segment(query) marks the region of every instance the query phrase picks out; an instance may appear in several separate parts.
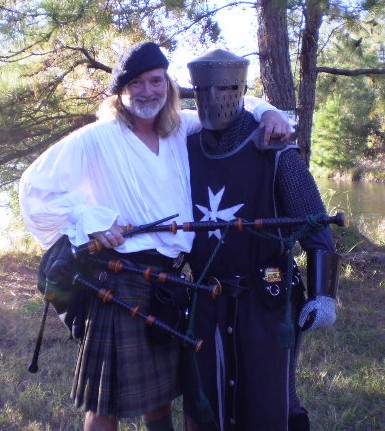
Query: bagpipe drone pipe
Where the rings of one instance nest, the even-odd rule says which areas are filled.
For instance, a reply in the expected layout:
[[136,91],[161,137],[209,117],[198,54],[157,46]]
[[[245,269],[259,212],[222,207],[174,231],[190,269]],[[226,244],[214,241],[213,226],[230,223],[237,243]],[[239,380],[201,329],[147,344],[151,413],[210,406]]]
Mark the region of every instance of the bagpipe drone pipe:
[[[197,352],[202,347],[202,341],[195,338],[191,335],[169,325],[154,315],[142,312],[136,304],[129,304],[114,296],[113,292],[95,282],[83,274],[82,270],[85,260],[89,263],[104,267],[113,273],[128,272],[142,276],[146,280],[190,291],[198,291],[210,295],[214,300],[221,292],[221,286],[217,279],[208,280],[208,284],[195,283],[179,276],[162,272],[155,272],[150,266],[144,269],[124,259],[108,258],[103,255],[103,245],[95,239],[91,239],[88,243],[76,247],[71,244],[67,236],[62,236],[43,256],[40,263],[38,273],[38,289],[43,294],[44,304],[43,314],[32,360],[28,368],[31,373],[38,372],[38,357],[40,352],[49,305],[52,305],[59,317],[69,330],[72,338],[81,338],[83,334],[85,317],[89,300],[89,295],[95,295],[106,303],[113,303],[127,310],[133,318],[138,317],[143,319],[147,325],[156,327],[172,336],[176,337]],[[241,232],[245,229],[256,231],[271,228],[296,227],[310,224],[309,217],[257,219],[252,222],[239,219],[228,222],[188,222],[178,225],[175,221],[170,224],[162,224],[179,215],[176,214],[151,223],[138,226],[129,225],[124,228],[123,236],[128,238],[142,233],[161,232],[170,232],[176,235],[178,231],[188,232],[195,231],[207,231],[219,229],[235,229]],[[344,226],[344,214],[339,213],[335,216],[317,215],[316,220],[318,227],[333,224]]]

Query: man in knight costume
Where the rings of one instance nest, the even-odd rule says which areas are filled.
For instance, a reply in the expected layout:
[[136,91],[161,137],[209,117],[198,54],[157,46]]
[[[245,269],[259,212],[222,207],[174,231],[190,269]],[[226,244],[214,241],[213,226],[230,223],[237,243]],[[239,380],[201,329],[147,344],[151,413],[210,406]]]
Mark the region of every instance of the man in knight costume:
[[[306,431],[310,429],[307,415],[296,396],[294,379],[296,356],[300,345],[301,332],[329,326],[335,322],[335,299],[338,281],[339,256],[335,251],[329,227],[322,226],[299,238],[300,244],[307,254],[307,293],[296,265],[288,257],[293,244],[285,240],[294,232],[271,229],[262,236],[247,230],[240,232],[234,230],[197,233],[189,261],[195,278],[214,276],[220,280],[223,287],[223,294],[216,301],[197,293],[193,303],[194,334],[205,341],[196,358],[199,372],[198,389],[191,384],[184,386],[184,406],[187,431]],[[188,64],[195,95],[198,113],[204,129],[188,138],[194,220],[233,220],[237,218],[252,221],[258,218],[299,217],[325,213],[325,209],[315,182],[299,154],[298,147],[290,142],[276,142],[265,146],[262,141],[263,132],[253,117],[244,108],[248,60],[218,49],[201,56]],[[212,409],[213,416],[202,417],[197,400],[197,393],[204,394]],[[295,342],[289,342],[287,328],[291,326],[295,334]]]

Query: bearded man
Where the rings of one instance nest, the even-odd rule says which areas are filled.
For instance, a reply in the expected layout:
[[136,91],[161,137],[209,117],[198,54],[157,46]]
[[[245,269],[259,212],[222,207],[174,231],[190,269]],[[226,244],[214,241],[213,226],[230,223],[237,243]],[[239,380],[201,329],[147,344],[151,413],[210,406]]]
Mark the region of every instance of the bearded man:
[[[25,171],[20,181],[20,203],[26,226],[44,248],[50,247],[65,234],[73,246],[79,246],[94,238],[118,260],[125,259],[143,269],[150,266],[157,272],[180,272],[184,253],[191,251],[194,233],[173,234],[165,232],[136,235],[125,241],[122,227],[130,224],[136,226],[164,218],[172,214],[178,214],[176,221],[180,223],[192,220],[192,209],[186,136],[201,128],[196,112],[180,110],[178,88],[167,73],[169,62],[158,45],[152,42],[145,42],[126,49],[118,60],[112,72],[109,88],[111,95],[101,105],[98,121],[74,132],[50,148]],[[161,344],[149,340],[145,322],[131,317],[127,311],[112,303],[106,304],[96,297],[90,300],[84,334],[80,343],[72,392],[75,405],[85,411],[84,431],[117,431],[119,419],[143,416],[148,430],[169,431],[173,430],[170,402],[180,394],[179,374],[179,343],[175,338]],[[142,312],[148,312],[154,289],[152,283],[135,274],[114,274],[91,264],[84,269],[91,280],[102,283],[119,300],[139,306]],[[268,130],[283,131],[283,136],[289,133],[290,127],[287,121],[274,111],[264,117]]]

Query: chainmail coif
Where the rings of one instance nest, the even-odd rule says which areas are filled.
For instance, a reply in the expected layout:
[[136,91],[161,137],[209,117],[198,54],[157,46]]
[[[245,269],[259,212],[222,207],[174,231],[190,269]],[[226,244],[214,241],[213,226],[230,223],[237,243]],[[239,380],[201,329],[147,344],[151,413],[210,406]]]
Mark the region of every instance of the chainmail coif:
[[223,155],[235,149],[249,136],[252,130],[256,128],[258,124],[251,113],[243,109],[240,115],[237,119],[234,125],[227,129],[218,131],[213,131],[205,129],[202,132],[202,138],[203,146],[206,152],[211,155]]
[[[293,149],[285,152],[281,155],[277,171],[276,188],[277,197],[279,212],[288,217],[297,217],[326,212],[317,186],[309,172],[299,152]],[[234,150],[243,143],[245,139],[249,137],[251,133],[258,125],[251,112],[243,110],[234,125],[225,130],[217,131],[212,131],[204,129],[202,132],[202,145],[204,149],[209,155],[216,156],[226,155]]]

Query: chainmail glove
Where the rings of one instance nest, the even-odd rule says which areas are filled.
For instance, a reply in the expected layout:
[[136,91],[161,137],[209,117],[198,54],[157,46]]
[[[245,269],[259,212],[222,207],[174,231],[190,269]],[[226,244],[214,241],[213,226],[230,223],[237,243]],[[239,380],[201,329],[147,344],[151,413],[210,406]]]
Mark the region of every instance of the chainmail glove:
[[336,300],[333,298],[325,296],[318,296],[314,299],[312,299],[307,302],[302,309],[299,318],[299,326],[305,331],[326,327],[330,326],[334,324],[336,320]]

